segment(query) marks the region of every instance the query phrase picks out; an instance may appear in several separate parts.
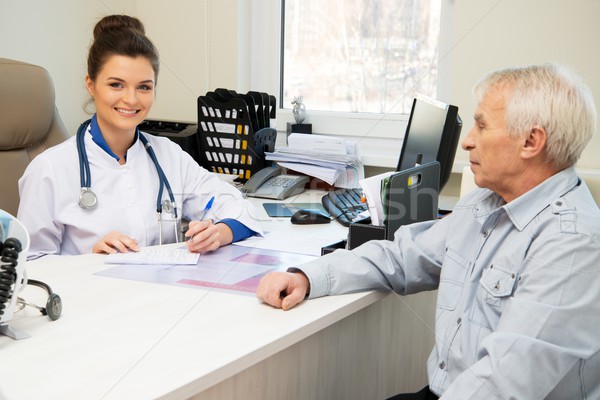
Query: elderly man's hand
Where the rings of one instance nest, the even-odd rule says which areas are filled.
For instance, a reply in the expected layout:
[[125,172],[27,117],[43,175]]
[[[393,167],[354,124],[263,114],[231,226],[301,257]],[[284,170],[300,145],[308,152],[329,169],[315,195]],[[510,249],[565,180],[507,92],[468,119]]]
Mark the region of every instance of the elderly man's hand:
[[288,272],[273,272],[264,276],[260,282],[256,292],[258,299],[270,305],[284,310],[288,310],[304,300],[309,290],[310,286],[308,279],[303,273],[299,272],[290,273]]

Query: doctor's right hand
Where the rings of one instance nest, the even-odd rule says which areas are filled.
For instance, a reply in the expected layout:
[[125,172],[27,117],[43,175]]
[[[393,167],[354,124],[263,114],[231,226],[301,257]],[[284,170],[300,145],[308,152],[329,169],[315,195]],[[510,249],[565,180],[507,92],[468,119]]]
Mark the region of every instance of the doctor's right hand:
[[304,300],[310,288],[309,280],[303,272],[273,272],[264,276],[260,282],[256,292],[258,299],[270,305],[284,310],[288,310]]
[[131,250],[136,252],[140,250],[139,246],[136,240],[117,231],[112,231],[106,235],[97,243],[93,246],[92,253],[113,254],[118,252],[125,253]]

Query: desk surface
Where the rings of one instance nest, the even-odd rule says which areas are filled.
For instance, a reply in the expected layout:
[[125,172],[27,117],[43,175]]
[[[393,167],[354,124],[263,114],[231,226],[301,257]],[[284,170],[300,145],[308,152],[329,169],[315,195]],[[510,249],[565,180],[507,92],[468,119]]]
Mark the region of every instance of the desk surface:
[[[224,380],[330,325],[381,299],[385,295],[375,292],[327,297],[303,303],[292,312],[284,312],[262,304],[252,295],[232,294],[198,288],[187,288],[97,276],[96,272],[106,269],[103,255],[84,255],[68,257],[47,257],[27,264],[28,277],[48,282],[63,300],[63,313],[60,319],[52,322],[30,306],[17,314],[10,325],[30,334],[32,338],[16,340],[0,336],[0,398],[13,399],[141,399],[158,398],[181,399],[188,398]],[[265,212],[265,229],[290,233],[292,229],[296,238],[326,229],[337,239],[346,230],[334,221],[325,228],[313,226],[292,227],[287,219],[269,220]],[[22,294],[28,301],[45,304],[44,292],[34,287],[27,287]],[[299,200],[303,202],[321,199],[316,193],[308,193]]]
[[[317,238],[323,239],[321,244],[328,245],[347,238],[348,229],[334,220],[327,224],[299,225],[291,224],[289,217],[269,217],[262,205],[262,203],[275,201],[265,199],[249,198],[255,205],[258,212],[258,217],[265,232],[276,232],[279,234],[287,236],[294,240],[306,238],[312,241]],[[283,203],[292,205],[296,203],[304,204],[309,203],[321,204],[321,199],[324,194],[322,190],[308,190],[301,194],[285,199]],[[320,248],[313,250],[314,255],[320,255]]]

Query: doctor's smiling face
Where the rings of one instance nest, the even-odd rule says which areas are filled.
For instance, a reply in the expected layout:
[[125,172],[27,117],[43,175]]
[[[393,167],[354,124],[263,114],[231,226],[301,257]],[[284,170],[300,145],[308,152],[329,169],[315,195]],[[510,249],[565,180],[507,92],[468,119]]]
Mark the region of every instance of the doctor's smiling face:
[[149,60],[142,56],[134,57],[119,55],[113,55],[108,57],[94,80],[86,75],[86,86],[95,103],[97,118],[100,129],[105,139],[116,136],[131,135],[132,140],[136,128],[147,116],[152,106],[155,96],[155,72]]

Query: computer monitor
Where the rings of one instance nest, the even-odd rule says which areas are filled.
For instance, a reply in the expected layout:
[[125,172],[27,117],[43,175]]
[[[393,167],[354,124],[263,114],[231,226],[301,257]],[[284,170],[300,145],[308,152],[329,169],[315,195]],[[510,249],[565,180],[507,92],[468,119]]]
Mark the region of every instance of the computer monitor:
[[458,113],[458,107],[444,103],[440,101],[423,96],[417,95],[413,101],[411,112],[405,134],[398,164],[397,171],[401,171],[413,167],[418,163],[423,164],[437,160],[440,164],[440,192],[449,179],[462,127],[462,121]]

